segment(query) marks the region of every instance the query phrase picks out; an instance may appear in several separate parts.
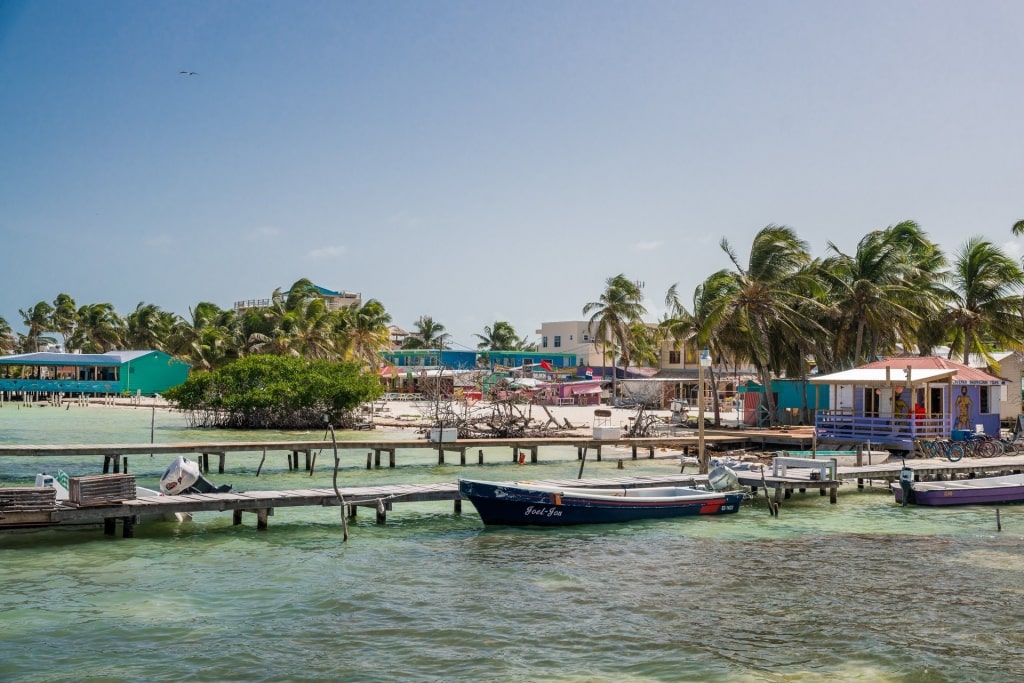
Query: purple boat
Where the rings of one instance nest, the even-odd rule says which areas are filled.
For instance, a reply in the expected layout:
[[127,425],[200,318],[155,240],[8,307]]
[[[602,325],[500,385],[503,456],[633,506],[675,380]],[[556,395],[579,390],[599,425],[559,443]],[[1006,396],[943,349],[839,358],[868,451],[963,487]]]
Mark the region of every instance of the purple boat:
[[517,482],[505,483],[461,479],[460,494],[472,502],[484,524],[521,525],[542,525],[546,526],[621,522],[644,519],[735,513],[746,495],[740,492],[722,492],[685,487],[593,488],[569,488]]
[[1024,473],[1005,476],[945,481],[893,483],[891,487],[897,503],[904,504],[904,485],[909,483],[909,493],[907,503],[930,506],[1008,503],[1024,501]]

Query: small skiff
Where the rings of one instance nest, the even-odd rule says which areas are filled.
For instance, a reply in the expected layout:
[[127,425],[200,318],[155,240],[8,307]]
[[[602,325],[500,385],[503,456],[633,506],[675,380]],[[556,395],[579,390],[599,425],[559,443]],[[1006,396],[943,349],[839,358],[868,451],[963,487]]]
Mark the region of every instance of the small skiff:
[[563,525],[622,522],[644,519],[736,513],[746,494],[740,492],[723,492],[686,487],[613,488],[575,488],[550,486],[520,482],[507,483],[460,479],[460,493],[471,501],[485,524],[522,525]]

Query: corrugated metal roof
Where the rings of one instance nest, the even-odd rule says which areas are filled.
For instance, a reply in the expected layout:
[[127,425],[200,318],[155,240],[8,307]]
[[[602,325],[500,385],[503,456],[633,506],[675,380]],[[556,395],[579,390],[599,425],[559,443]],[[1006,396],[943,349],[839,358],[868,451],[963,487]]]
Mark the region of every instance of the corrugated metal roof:
[[141,351],[112,351],[101,354],[78,354],[45,352],[0,356],[0,365],[52,365],[97,366],[109,366],[120,365],[156,352],[150,350]]
[[[808,378],[809,383],[822,384],[888,385],[893,384],[908,384],[906,366],[902,368],[890,368],[888,374],[885,368],[868,368],[862,367],[822,376],[813,376]],[[915,383],[931,382],[950,378],[956,374],[956,370],[921,370],[915,371],[911,369],[910,380]]]
[[[952,378],[952,384],[1003,384],[1004,380],[977,369],[940,357],[908,357],[891,358],[872,362],[854,369],[808,379],[811,383],[830,384],[886,385],[932,382]],[[909,367],[910,381],[907,380],[907,371]]]

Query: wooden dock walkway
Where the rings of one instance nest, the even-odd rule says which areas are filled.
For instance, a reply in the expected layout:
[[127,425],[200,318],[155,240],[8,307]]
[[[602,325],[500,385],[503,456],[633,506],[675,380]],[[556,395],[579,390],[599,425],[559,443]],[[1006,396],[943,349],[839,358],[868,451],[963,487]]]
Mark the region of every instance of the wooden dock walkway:
[[[148,518],[200,512],[232,512],[234,525],[241,524],[244,512],[255,513],[258,529],[265,529],[275,508],[300,507],[337,507],[343,504],[333,489],[301,489],[297,490],[265,490],[136,498],[129,500],[77,507],[69,504],[30,509],[17,506],[0,506],[0,529],[70,525],[102,520],[105,534],[113,535],[117,521],[122,522],[124,538],[133,537],[135,526],[143,516]],[[374,508],[378,524],[386,523],[386,514],[394,504],[435,501],[453,501],[455,513],[461,513],[463,500],[457,483],[423,484],[339,487],[349,517],[355,517],[358,507]],[[547,480],[538,483],[569,487],[616,488],[632,488],[656,486],[691,486],[707,482],[707,476],[691,474],[571,480]]]
[[[343,504],[333,489],[299,489],[295,490],[263,490],[141,498],[83,506],[64,504],[34,505],[16,502],[0,503],[0,529],[67,525],[89,521],[102,521],[105,533],[112,535],[119,520],[126,538],[133,537],[135,525],[141,518],[202,512],[232,512],[234,524],[242,524],[243,512],[256,514],[257,528],[265,529],[275,508],[300,507],[337,507]],[[755,494],[760,489],[773,490],[775,515],[782,498],[790,498],[794,492],[818,489],[821,496],[830,493],[830,503],[836,504],[838,487],[845,481],[857,480],[858,488],[863,488],[865,481],[895,481],[899,478],[902,461],[857,467],[839,467],[835,479],[814,478],[811,473],[819,470],[796,467],[787,468],[784,476],[769,476],[768,472],[743,471],[737,472],[741,484],[751,487]],[[378,524],[385,524],[387,512],[396,504],[435,501],[453,501],[456,514],[461,512],[462,500],[457,483],[364,486],[339,488],[348,516],[354,518],[359,507],[374,508]],[[982,459],[975,458],[954,463],[936,459],[912,459],[905,461],[915,472],[915,478],[948,478],[956,475],[979,476],[1024,471],[1024,455]],[[568,487],[622,488],[707,485],[707,475],[681,473],[677,474],[589,479],[549,480],[537,483]]]
[[[656,449],[678,449],[684,454],[698,447],[698,436],[688,434],[683,436],[660,436],[637,438],[597,439],[582,437],[558,437],[503,439],[462,439],[457,441],[437,443],[421,440],[346,440],[337,442],[338,451],[367,451],[367,467],[381,467],[381,454],[388,454],[388,467],[396,468],[397,450],[436,450],[439,465],[445,465],[447,453],[458,453],[461,465],[467,465],[467,451],[478,449],[477,463],[483,464],[483,448],[511,448],[513,462],[525,462],[524,454],[528,452],[530,463],[538,463],[541,447],[559,446],[577,448],[577,459],[582,459],[586,452],[594,452],[598,461],[602,460],[602,448],[630,448],[633,459],[637,459],[639,451],[647,451],[649,458],[654,458]],[[311,473],[315,466],[315,453],[333,452],[334,443],[330,441],[233,441],[229,442],[195,442],[127,444],[7,445],[0,444],[0,457],[35,457],[39,458],[97,456],[103,457],[103,472],[128,472],[128,455],[146,454],[192,455],[205,473],[210,472],[210,455],[218,457],[217,473],[225,473],[227,453],[236,452],[286,452],[288,470],[299,470],[299,455],[305,454],[304,470]],[[705,442],[708,447],[740,445],[747,442],[741,433],[705,435]]]

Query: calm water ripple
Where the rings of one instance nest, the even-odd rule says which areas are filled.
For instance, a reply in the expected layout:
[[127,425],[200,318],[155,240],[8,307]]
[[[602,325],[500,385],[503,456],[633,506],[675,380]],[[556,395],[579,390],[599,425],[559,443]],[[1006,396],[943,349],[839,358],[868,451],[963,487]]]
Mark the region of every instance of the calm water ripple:
[[[343,545],[337,509],[279,510],[263,533],[250,520],[235,528],[229,515],[206,513],[187,523],[143,523],[133,540],[103,537],[97,528],[0,534],[0,681],[478,681],[803,681],[825,677],[834,681],[1015,681],[1023,678],[1024,506],[1004,507],[1002,532],[995,532],[993,508],[922,509],[896,507],[884,490],[857,491],[850,485],[834,507],[814,494],[785,501],[780,518],[768,517],[762,499],[747,502],[739,514],[721,518],[560,529],[483,528],[469,505],[460,517],[445,503],[397,506],[381,528],[363,511]],[[8,443],[148,442],[150,410],[11,408],[0,408],[0,441]],[[576,476],[575,452],[567,448],[562,461],[515,467],[498,451],[485,467],[437,466],[433,456],[400,452],[397,470],[365,470],[365,454],[346,453],[341,477],[346,484],[453,481],[461,474],[504,479]],[[260,453],[228,457],[228,474],[214,478],[244,489],[330,487],[330,472],[322,469],[313,477],[286,471],[283,457],[269,458],[260,479],[254,477]],[[43,466],[93,474],[99,462],[53,462],[0,458],[0,484],[27,484]],[[158,412],[155,438],[162,441],[218,440],[227,434],[189,431],[176,416]],[[132,457],[131,467],[142,483],[154,484],[170,458]],[[626,460],[626,474],[676,471],[673,461]],[[623,475],[608,461],[587,464],[589,476]],[[279,435],[235,433],[232,438],[283,438]]]

